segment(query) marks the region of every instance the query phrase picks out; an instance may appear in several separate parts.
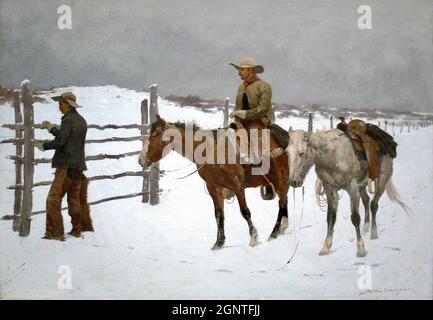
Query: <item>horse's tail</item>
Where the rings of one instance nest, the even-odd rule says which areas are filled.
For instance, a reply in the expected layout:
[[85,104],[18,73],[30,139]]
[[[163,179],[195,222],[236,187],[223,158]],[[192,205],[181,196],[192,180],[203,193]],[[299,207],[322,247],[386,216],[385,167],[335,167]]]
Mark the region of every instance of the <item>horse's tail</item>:
[[392,181],[392,177],[391,176],[386,185],[386,191],[388,196],[391,201],[396,202],[398,203],[409,217],[411,217],[409,211],[412,212],[412,211],[409,206],[406,205],[401,199],[401,197],[395,186]]

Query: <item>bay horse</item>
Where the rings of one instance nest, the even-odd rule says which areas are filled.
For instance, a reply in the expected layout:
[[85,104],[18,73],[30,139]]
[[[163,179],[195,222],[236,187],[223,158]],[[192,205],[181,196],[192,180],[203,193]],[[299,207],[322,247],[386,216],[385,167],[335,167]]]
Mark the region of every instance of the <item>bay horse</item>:
[[327,234],[322,248],[319,255],[329,254],[333,239],[333,234],[339,198],[337,192],[342,189],[349,193],[351,204],[351,220],[355,228],[357,239],[357,257],[363,257],[367,254],[360,230],[359,202],[361,198],[365,208],[365,230],[369,225],[369,215],[371,210],[372,219],[371,230],[371,239],[377,239],[377,233],[376,216],[378,208],[378,203],[385,190],[392,201],[396,201],[406,212],[408,208],[400,199],[391,179],[393,171],[393,158],[386,153],[381,159],[381,167],[373,200],[371,202],[366,189],[368,182],[368,164],[366,160],[359,160],[349,139],[343,132],[337,129],[317,132],[312,134],[301,130],[294,131],[290,127],[289,132],[289,144],[286,150],[289,157],[289,179],[290,185],[296,188],[302,186],[306,175],[314,164],[318,178],[322,181],[327,200],[327,221],[328,225]]
[[[187,145],[186,137],[188,133],[186,129],[186,124],[181,122],[168,123],[157,114],[157,119],[151,126],[149,136],[138,159],[141,166],[148,166],[159,161],[170,151],[174,150],[196,164],[198,173],[205,182],[209,193],[213,201],[218,232],[216,241],[212,248],[214,250],[223,247],[225,241],[224,226],[224,194],[227,188],[235,194],[239,204],[242,216],[247,222],[249,229],[250,239],[249,246],[256,246],[258,242],[258,234],[251,218],[251,214],[246,202],[245,193],[245,188],[268,186],[271,182],[279,198],[279,210],[277,220],[268,240],[275,239],[288,228],[287,195],[289,187],[288,178],[288,158],[286,152],[278,157],[270,159],[270,171],[265,175],[251,175],[252,164],[240,164],[238,153],[234,164],[226,161],[222,164],[206,162],[202,164],[197,162],[196,158],[186,151]],[[178,135],[178,139],[164,137],[164,132],[169,129],[175,129]],[[192,141],[192,149],[194,156],[197,152],[202,153],[199,149],[203,141]],[[194,124],[193,131],[211,135],[215,135],[216,130],[202,130]],[[278,146],[272,137],[270,143],[271,147]],[[226,158],[228,145],[224,150]],[[205,155],[213,157],[216,155]]]

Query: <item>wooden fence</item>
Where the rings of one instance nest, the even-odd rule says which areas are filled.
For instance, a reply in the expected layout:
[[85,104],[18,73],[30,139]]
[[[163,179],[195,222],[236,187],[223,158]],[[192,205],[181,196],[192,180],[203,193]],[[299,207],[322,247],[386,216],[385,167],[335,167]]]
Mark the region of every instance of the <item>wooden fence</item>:
[[[31,218],[34,215],[45,213],[45,210],[37,211],[32,211],[33,202],[32,191],[34,187],[51,185],[52,181],[33,182],[34,170],[34,164],[51,163],[52,159],[46,158],[35,159],[33,142],[43,140],[34,140],[34,130],[43,128],[41,124],[35,124],[33,114],[32,92],[30,82],[24,80],[21,90],[21,98],[23,105],[23,116],[21,112],[20,94],[19,90],[15,90],[13,103],[15,114],[15,124],[4,124],[3,127],[15,131],[15,138],[0,141],[0,143],[11,143],[16,145],[15,155],[8,157],[15,162],[15,184],[6,188],[15,191],[13,214],[3,216],[2,220],[13,220],[12,227],[13,231],[19,231],[19,236],[28,236],[30,232]],[[159,204],[159,165],[155,164],[148,168],[144,168],[139,171],[130,171],[105,175],[88,177],[90,181],[113,179],[129,176],[142,176],[143,180],[142,190],[139,192],[111,197],[89,202],[89,206],[104,202],[142,196],[142,203],[149,203],[153,205]],[[86,140],[86,143],[95,143],[140,141],[144,142],[149,132],[149,123],[155,120],[158,109],[158,86],[153,84],[150,88],[150,104],[146,98],[141,104],[141,124],[133,124],[119,125],[109,124],[105,125],[89,124],[88,129],[104,130],[109,129],[140,129],[140,135],[128,137],[113,137],[102,139],[94,139]],[[138,156],[141,150],[119,154],[102,154],[86,156],[86,161],[95,161],[107,159],[118,159],[131,156]],[[65,206],[62,210],[67,209]]]
[[[433,125],[433,122],[429,120],[416,120],[412,121],[406,120],[399,120],[395,121],[384,120],[381,126],[381,121],[377,121],[377,126],[394,136],[397,130],[396,128],[399,127],[401,134],[403,131],[404,127],[407,127],[407,132],[411,132],[410,131],[412,127],[412,130],[416,130]],[[308,112],[308,132],[313,132],[314,112]],[[332,114],[329,118],[329,125],[330,129],[334,129],[334,117]]]

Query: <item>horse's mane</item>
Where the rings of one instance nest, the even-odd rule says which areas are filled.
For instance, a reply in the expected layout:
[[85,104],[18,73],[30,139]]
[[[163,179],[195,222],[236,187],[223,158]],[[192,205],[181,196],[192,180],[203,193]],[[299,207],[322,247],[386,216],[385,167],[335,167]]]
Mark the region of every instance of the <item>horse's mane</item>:
[[193,127],[193,131],[201,130],[201,127],[197,125],[198,124],[194,121],[190,122],[179,121],[179,120],[173,123],[169,123],[177,128],[185,130],[187,124]]
[[[177,128],[185,130],[187,124],[191,124],[193,131],[196,131],[201,129],[195,122],[195,121],[190,122],[192,123],[188,123],[180,121],[175,121],[177,122],[169,123],[169,124],[174,126]],[[156,121],[152,123],[150,127],[150,131],[151,133],[157,129],[160,122]]]

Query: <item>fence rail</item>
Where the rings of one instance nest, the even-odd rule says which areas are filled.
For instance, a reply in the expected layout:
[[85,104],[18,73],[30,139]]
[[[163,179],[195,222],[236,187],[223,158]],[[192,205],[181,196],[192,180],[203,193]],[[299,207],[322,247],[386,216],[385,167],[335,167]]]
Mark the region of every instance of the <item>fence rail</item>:
[[[141,150],[139,151],[134,151],[121,154],[101,154],[97,155],[87,156],[85,158],[86,161],[92,161],[110,159],[119,159],[124,157],[133,156],[140,154]],[[53,158],[40,158],[36,159],[33,159],[32,162],[33,164],[46,163],[51,163],[52,159]],[[23,163],[24,161],[24,157],[20,156],[9,156],[9,159],[14,160],[14,161]]]
[[[95,139],[85,140],[85,144],[96,143],[117,142],[121,142],[140,141],[145,140],[146,136],[134,136],[130,137],[113,137],[101,139]],[[0,143],[4,143],[2,144],[9,143],[15,144],[20,143],[24,143],[24,139],[20,138],[21,139],[13,138],[11,139],[5,139],[0,141]],[[43,142],[47,142],[51,140],[42,140],[36,139],[33,141],[38,142],[36,141]]]
[[[14,210],[13,214],[3,216],[2,220],[13,220],[12,230],[19,231],[19,236],[27,236],[30,232],[31,216],[47,212],[44,210],[32,211],[33,202],[32,193],[34,187],[46,186],[51,185],[52,181],[41,181],[34,183],[33,179],[34,173],[34,165],[52,162],[52,158],[34,158],[34,141],[47,141],[34,138],[34,129],[42,129],[42,124],[34,124],[33,117],[32,91],[29,81],[24,81],[21,90],[21,100],[20,102],[20,90],[15,90],[14,96],[15,124],[3,124],[2,127],[15,131],[15,137],[10,139],[3,139],[0,143],[5,144],[14,144],[16,148],[16,154],[7,157],[15,162],[15,184],[6,188],[15,192]],[[141,192],[137,192],[124,195],[120,195],[89,202],[89,206],[105,202],[142,196],[142,202],[154,205],[159,202],[159,169],[155,164],[150,167],[139,171],[129,171],[112,174],[107,174],[90,177],[88,181],[111,180],[126,177],[143,177],[143,184]],[[111,129],[136,129],[140,131],[140,136],[120,137],[112,137],[100,139],[89,139],[85,141],[87,144],[92,143],[125,142],[140,141],[144,142],[148,135],[149,129],[149,120],[155,119],[158,111],[158,86],[153,84],[150,88],[150,105],[145,98],[141,104],[141,124],[107,124],[103,125],[95,124],[88,124],[88,129],[104,130]],[[109,159],[120,159],[126,157],[139,155],[141,150],[117,154],[102,154],[86,156],[85,161],[93,161]],[[23,104],[23,116],[21,112],[21,101]]]
[[[136,124],[120,125],[110,124],[104,125],[90,124],[86,127],[89,129],[105,130],[108,129],[146,129],[150,126],[147,124],[140,124],[142,125]],[[8,129],[24,131],[25,127],[23,124],[5,124],[1,126]],[[41,124],[35,124],[31,126],[36,129],[43,129]],[[22,122],[22,119],[18,121]]]
[[[90,205],[94,205],[99,204],[105,202],[116,200],[125,199],[141,196],[145,194],[145,193],[149,194],[151,192],[139,192],[137,193],[128,194],[124,195],[116,196],[105,198],[98,200],[89,202],[88,204]],[[15,216],[13,215],[5,215],[0,219],[3,220],[13,220]],[[31,213],[31,216],[39,215],[47,212],[45,211],[47,210],[38,210],[40,211],[35,211]],[[62,211],[68,209],[68,207],[62,207],[61,209]]]

